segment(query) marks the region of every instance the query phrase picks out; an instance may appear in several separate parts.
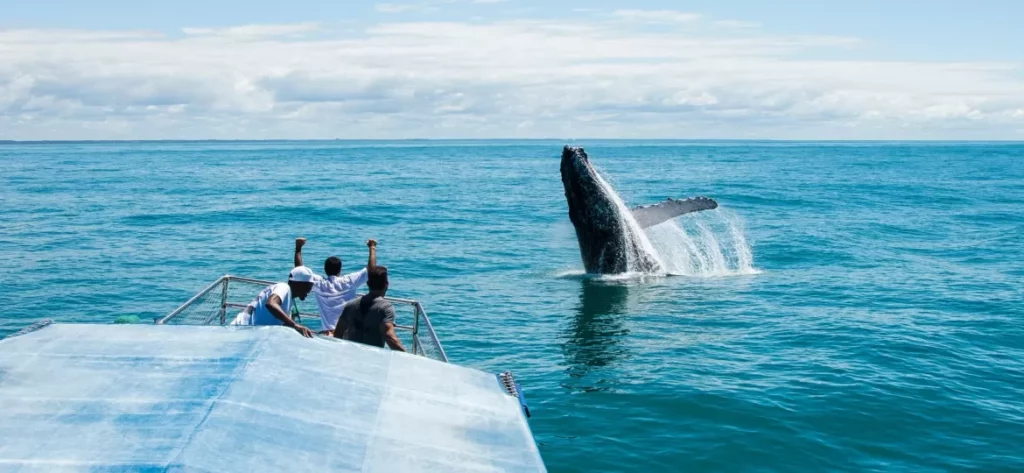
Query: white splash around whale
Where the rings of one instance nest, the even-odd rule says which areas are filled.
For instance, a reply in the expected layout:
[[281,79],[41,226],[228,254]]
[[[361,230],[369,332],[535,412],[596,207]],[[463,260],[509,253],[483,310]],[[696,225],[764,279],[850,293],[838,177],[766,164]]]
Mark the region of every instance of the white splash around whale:
[[[634,244],[625,246],[634,250],[627,251],[627,273],[612,275],[615,279],[660,275],[703,277],[716,277],[759,274],[758,270],[754,267],[752,251],[744,236],[742,220],[736,213],[721,208],[702,212],[691,213],[645,229],[638,224],[629,208],[615,190],[595,167],[594,171],[601,189],[617,207],[624,237]],[[656,263],[657,269],[650,271],[650,264],[644,265],[643,260]]]
[[754,267],[752,251],[744,235],[742,221],[737,214],[721,209],[686,215],[646,229],[648,236],[663,263],[666,274],[673,275],[703,277],[717,277],[741,275],[752,275],[761,272]]

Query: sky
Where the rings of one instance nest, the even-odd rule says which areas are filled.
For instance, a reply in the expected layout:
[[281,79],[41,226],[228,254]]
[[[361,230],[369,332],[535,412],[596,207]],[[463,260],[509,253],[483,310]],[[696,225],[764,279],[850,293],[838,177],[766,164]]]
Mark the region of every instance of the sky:
[[0,0],[0,140],[165,139],[401,139],[405,138],[850,139],[1024,140],[1024,2],[1007,0],[947,1],[719,0],[715,1],[607,0],[545,2],[537,0],[233,1]]

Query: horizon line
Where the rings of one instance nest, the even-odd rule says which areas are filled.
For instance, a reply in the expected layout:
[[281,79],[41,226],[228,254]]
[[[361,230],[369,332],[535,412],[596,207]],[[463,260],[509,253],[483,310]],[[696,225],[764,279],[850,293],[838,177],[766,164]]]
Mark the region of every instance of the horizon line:
[[576,138],[572,139],[552,138],[383,138],[379,139],[367,138],[322,138],[304,139],[269,138],[265,139],[89,139],[85,140],[67,139],[39,140],[16,140],[0,139],[0,144],[51,144],[74,143],[90,144],[111,143],[203,143],[280,142],[454,142],[518,141],[523,142],[564,142],[568,144],[584,141],[612,141],[635,142],[639,141],[660,142],[762,142],[859,143],[985,143],[1024,144],[1024,140],[1016,139],[786,139],[764,138]]

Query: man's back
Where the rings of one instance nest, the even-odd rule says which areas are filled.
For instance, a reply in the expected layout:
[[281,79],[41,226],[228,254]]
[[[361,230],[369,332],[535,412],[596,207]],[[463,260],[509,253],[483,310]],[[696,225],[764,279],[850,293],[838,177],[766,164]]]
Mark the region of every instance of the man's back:
[[340,318],[345,321],[346,328],[344,339],[365,344],[381,347],[386,346],[382,326],[387,323],[395,324],[395,311],[393,305],[382,297],[364,295],[346,303]]
[[286,312],[291,312],[292,304],[291,290],[287,283],[275,283],[265,288],[239,313],[231,324],[234,325],[282,325],[282,322],[275,317],[267,308],[267,304],[271,295],[277,295],[281,300],[281,308]]
[[368,273],[366,268],[344,276],[330,276],[318,280],[314,287],[314,291],[322,321],[324,330],[334,330],[345,304],[355,299],[359,287],[366,283]]

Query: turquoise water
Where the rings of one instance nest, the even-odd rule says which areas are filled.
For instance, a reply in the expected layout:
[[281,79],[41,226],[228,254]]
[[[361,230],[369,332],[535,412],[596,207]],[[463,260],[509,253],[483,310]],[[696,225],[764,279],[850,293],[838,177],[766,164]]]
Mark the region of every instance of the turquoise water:
[[103,323],[129,313],[146,320],[164,314],[225,272],[281,280],[290,268],[293,237],[310,238],[305,254],[314,267],[330,254],[340,254],[350,270],[365,259],[365,238],[380,240],[380,259],[392,272],[392,294],[423,300],[453,361],[487,370],[513,370],[523,384],[534,415],[530,422],[550,471],[1023,471],[1024,459],[1024,144],[968,143],[581,142],[628,204],[644,204],[670,197],[710,195],[723,205],[718,211],[688,216],[652,231],[652,242],[682,276],[609,279],[584,277],[557,170],[562,142],[493,142],[64,143],[0,145],[0,282],[0,336],[42,318]]

